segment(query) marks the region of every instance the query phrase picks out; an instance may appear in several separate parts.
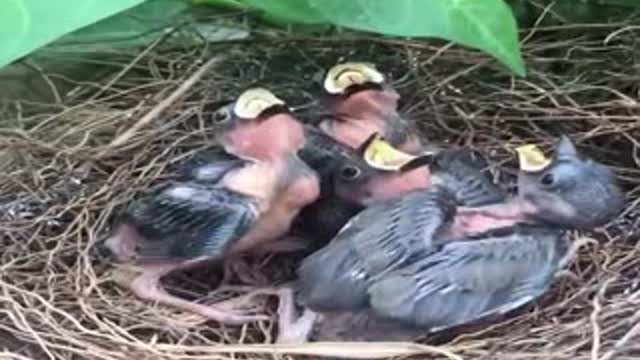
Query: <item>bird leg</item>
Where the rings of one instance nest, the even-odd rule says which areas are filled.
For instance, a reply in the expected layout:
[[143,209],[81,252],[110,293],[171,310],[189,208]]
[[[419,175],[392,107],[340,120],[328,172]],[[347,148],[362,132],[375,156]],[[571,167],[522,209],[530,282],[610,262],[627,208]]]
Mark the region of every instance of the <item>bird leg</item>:
[[167,305],[199,315],[211,320],[230,325],[239,325],[251,322],[270,319],[268,315],[248,315],[235,312],[221,307],[216,304],[208,305],[200,304],[183,299],[170,294],[166,291],[160,282],[160,278],[176,268],[172,265],[155,265],[142,267],[142,272],[122,283],[141,299]]
[[309,309],[305,309],[303,315],[296,320],[294,294],[292,288],[284,288],[279,291],[278,322],[278,333],[276,343],[281,344],[300,344],[308,341],[312,331],[314,323],[319,315]]

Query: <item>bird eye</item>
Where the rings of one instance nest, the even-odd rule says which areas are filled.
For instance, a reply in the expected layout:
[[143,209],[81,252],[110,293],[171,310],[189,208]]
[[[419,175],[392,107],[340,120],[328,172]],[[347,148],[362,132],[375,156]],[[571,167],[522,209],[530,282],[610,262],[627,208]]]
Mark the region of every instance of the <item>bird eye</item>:
[[544,186],[548,187],[553,185],[555,181],[553,174],[549,173],[545,173],[540,179],[540,183]]
[[348,180],[352,180],[356,178],[361,174],[361,170],[359,168],[352,166],[346,166],[341,169],[340,174],[342,178]]
[[216,123],[221,124],[225,123],[231,119],[231,112],[229,107],[226,106],[216,111],[213,115],[213,121]]

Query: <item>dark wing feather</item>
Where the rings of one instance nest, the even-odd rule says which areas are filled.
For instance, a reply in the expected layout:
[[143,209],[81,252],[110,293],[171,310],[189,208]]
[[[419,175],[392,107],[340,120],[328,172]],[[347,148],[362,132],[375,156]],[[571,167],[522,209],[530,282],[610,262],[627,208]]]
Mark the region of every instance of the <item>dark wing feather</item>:
[[331,196],[321,198],[311,205],[304,208],[296,218],[292,227],[292,232],[314,240],[314,246],[324,246],[332,239],[347,222],[364,208],[359,205],[353,204],[335,197]]
[[367,288],[370,278],[378,276],[382,273],[394,270],[411,260],[414,253],[419,250],[426,251],[434,245],[429,242],[440,226],[452,217],[455,209],[452,196],[447,191],[422,191],[409,194],[401,198],[372,205],[361,212],[348,222],[329,245],[305,259],[299,269],[299,297],[306,306],[317,309],[344,309],[364,306],[368,299]]
[[489,166],[486,161],[476,152],[466,149],[459,149],[455,150],[445,150],[438,154],[432,166],[433,178],[433,182],[438,185],[444,186],[449,190],[454,193],[459,205],[468,206],[478,206],[492,204],[504,201],[506,196],[502,190],[490,180],[488,176],[482,171]]
[[430,253],[409,266],[379,278],[369,288],[372,308],[382,316],[435,330],[469,323],[493,314],[501,314],[519,307],[537,298],[547,290],[556,271],[560,260],[566,250],[559,233],[550,230],[530,229],[519,231],[503,237],[492,237],[480,240],[454,242],[443,245],[439,251]]
[[170,184],[155,195],[134,203],[127,213],[128,222],[133,224],[146,241],[140,245],[140,256],[154,257],[163,256],[178,258],[191,258],[203,256],[212,257],[221,257],[229,246],[248,231],[257,219],[257,208],[252,198],[231,191],[225,188],[191,182]]

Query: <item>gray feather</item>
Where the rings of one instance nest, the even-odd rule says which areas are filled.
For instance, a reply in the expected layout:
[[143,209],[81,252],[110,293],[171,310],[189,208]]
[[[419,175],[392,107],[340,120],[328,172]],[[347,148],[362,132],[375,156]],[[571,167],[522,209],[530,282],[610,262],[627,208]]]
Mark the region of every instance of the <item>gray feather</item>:
[[461,241],[445,244],[438,252],[431,252],[411,265],[389,274],[372,284],[369,290],[372,307],[383,316],[428,328],[451,327],[477,320],[497,312],[502,313],[512,310],[526,302],[543,294],[548,288],[565,249],[560,243],[559,233],[549,230],[528,228],[505,236],[485,238],[481,240]]
[[356,215],[338,234],[332,243],[306,258],[301,265],[298,272],[299,296],[301,302],[313,309],[332,308],[350,309],[365,305],[368,299],[367,288],[371,278],[396,269],[410,261],[416,249],[426,250],[433,246],[428,241],[453,214],[453,199],[447,191],[425,192],[421,191],[409,194],[401,198],[373,205]]
[[194,182],[174,183],[163,189],[153,196],[141,200],[133,204],[126,215],[127,221],[133,224],[145,238],[139,249],[140,256],[156,257],[191,258],[203,256],[220,258],[234,241],[243,236],[257,220],[257,209],[253,199],[216,185],[207,185]]

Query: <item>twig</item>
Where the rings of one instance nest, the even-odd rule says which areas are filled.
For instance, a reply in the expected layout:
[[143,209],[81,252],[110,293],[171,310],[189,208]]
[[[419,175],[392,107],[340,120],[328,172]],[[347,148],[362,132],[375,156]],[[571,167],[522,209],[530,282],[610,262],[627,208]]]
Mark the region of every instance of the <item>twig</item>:
[[637,311],[631,319],[629,323],[635,324],[627,333],[614,344],[613,349],[607,352],[600,360],[610,360],[631,340],[636,336],[640,334],[640,311]]
[[159,103],[150,111],[141,118],[126,131],[115,139],[102,151],[98,155],[98,157],[102,157],[113,149],[125,143],[141,128],[148,124],[189,90],[196,82],[200,80],[205,73],[212,67],[220,63],[224,59],[220,56],[216,56],[208,61],[203,65],[180,85],[171,95]]
[[593,306],[593,311],[591,312],[590,319],[593,331],[592,342],[592,347],[591,356],[592,360],[598,360],[598,356],[600,348],[601,340],[601,331],[599,323],[598,318],[602,309],[600,302],[600,299],[603,295],[609,283],[613,279],[608,279],[602,286],[599,291],[595,294],[592,302]]
[[[270,345],[265,344],[253,345],[222,345],[214,349],[195,346],[190,348],[191,351],[201,351],[211,353],[243,353],[247,354],[251,353],[288,354],[342,357],[353,359],[383,359],[392,356],[408,356],[424,354],[438,354],[452,360],[463,360],[463,358],[446,347],[440,347],[404,342],[314,342],[299,345],[295,344],[290,345],[286,344]],[[164,346],[159,344],[158,347],[162,349],[173,347],[171,346]]]

